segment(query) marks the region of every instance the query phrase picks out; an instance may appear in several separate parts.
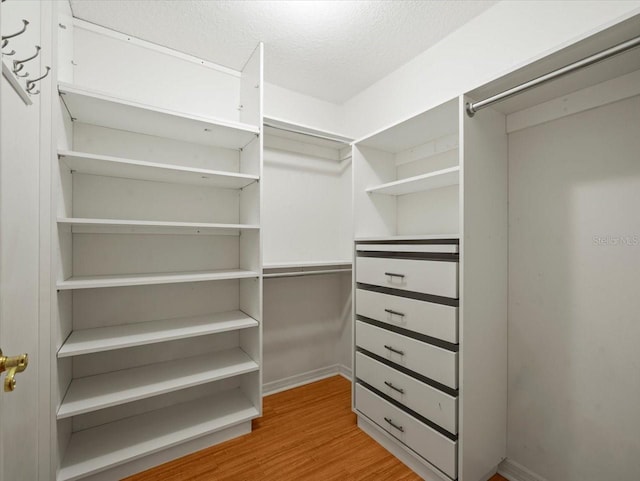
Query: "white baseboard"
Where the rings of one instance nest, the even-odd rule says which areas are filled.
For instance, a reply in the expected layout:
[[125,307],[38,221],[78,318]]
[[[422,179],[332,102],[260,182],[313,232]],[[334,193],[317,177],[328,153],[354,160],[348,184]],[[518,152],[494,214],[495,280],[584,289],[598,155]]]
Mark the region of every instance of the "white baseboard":
[[498,473],[510,481],[547,481],[547,480],[516,462],[507,458],[498,466]]
[[338,374],[339,374],[346,379],[351,382],[352,380],[352,369],[342,364],[338,364],[338,370],[339,370]]
[[269,382],[263,385],[263,396],[265,396],[304,385],[323,379],[337,375],[341,375],[351,381],[351,369],[339,364],[329,366],[306,372],[278,380]]

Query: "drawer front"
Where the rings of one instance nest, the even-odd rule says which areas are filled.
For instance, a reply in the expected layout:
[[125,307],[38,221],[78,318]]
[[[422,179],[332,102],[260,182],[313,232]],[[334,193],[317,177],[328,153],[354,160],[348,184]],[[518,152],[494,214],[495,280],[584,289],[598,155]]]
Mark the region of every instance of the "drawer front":
[[358,383],[356,389],[356,409],[432,464],[449,476],[455,479],[457,475],[457,443],[442,435],[368,390]]
[[357,282],[362,283],[452,298],[458,298],[458,263],[447,261],[435,261],[370,257],[357,257],[356,266],[356,276]]
[[457,434],[457,398],[449,395],[418,380],[398,371],[359,352],[356,355],[356,377],[426,418],[445,429],[453,434]]
[[458,357],[457,353],[370,325],[360,321],[356,321],[356,345],[392,362],[423,375],[431,379],[454,389],[458,388]]
[[417,300],[361,289],[356,290],[356,314],[364,316],[394,326],[410,330],[422,334],[456,344],[458,343],[458,308],[450,306]]
[[357,251],[370,252],[393,252],[416,253],[459,253],[459,244],[357,244],[356,248]]

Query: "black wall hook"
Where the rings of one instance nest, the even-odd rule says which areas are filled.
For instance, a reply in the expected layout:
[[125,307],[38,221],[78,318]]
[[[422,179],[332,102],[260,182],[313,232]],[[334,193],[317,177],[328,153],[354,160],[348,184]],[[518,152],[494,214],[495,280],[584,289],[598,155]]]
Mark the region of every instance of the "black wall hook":
[[34,95],[38,95],[40,92],[40,90],[34,91],[35,85],[36,87],[36,82],[38,82],[42,80],[46,77],[47,77],[51,69],[49,66],[46,66],[46,72],[41,76],[37,78],[31,80],[27,80],[26,86],[26,90],[29,94]]
[[34,59],[39,55],[41,48],[40,46],[36,45],[35,48],[36,48],[36,52],[33,56],[26,58],[22,60],[14,60],[13,63],[13,72],[17,75],[21,77],[24,77],[28,75],[28,72],[24,75],[18,75],[19,72],[24,68],[24,64]]
[[6,47],[9,41],[9,39],[16,37],[24,33],[26,30],[29,23],[27,20],[23,19],[22,21],[23,23],[23,27],[20,31],[10,35],[4,36],[1,37],[2,41],[2,48]]

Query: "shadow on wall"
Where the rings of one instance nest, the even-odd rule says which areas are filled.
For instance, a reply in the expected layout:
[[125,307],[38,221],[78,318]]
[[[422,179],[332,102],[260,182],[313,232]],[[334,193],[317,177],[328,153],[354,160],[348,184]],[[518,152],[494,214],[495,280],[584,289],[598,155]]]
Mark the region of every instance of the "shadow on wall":
[[351,363],[351,277],[349,273],[297,277],[264,279],[264,321],[263,334],[264,384],[270,383],[338,364]]
[[640,397],[640,351],[636,348],[640,335],[640,217],[637,210],[640,203],[640,96],[513,133],[509,137],[509,372],[508,457],[550,480],[577,481],[599,481],[610,479],[633,481],[640,479],[640,417],[637,410]]

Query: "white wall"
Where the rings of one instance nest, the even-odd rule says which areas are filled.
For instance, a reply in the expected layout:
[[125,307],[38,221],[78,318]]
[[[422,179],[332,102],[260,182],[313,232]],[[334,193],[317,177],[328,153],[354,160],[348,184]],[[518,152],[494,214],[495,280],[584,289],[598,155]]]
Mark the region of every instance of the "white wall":
[[616,1],[543,1],[504,1],[497,4],[406,64],[351,99],[344,104],[345,125],[352,135],[361,137],[419,113],[461,94],[469,91],[578,40],[640,12],[640,0]]
[[[264,188],[262,213],[264,253],[264,264],[310,261],[350,261],[352,236],[351,221],[351,160],[341,162],[312,155],[265,147],[264,156]],[[265,140],[269,145],[269,136]]]
[[349,136],[351,128],[344,123],[344,110],[342,106],[293,91],[270,83],[265,83],[264,116],[268,118],[274,118],[286,120],[293,123],[310,127],[317,129]]
[[[274,137],[267,134],[265,138],[264,163],[264,186],[262,211],[264,264],[279,264],[295,262],[350,262],[352,253],[351,160],[338,161],[339,150]],[[339,365],[351,367],[351,275],[347,273],[325,275],[264,279],[264,388],[269,391],[331,369]]]
[[351,368],[351,315],[350,293],[351,289],[351,277],[349,273],[312,276],[264,279],[263,376],[266,391],[304,379],[315,371],[322,375],[325,369],[335,369],[338,363]]
[[640,480],[640,418],[638,409],[640,396],[640,352],[637,345],[640,334],[640,218],[637,211],[640,204],[640,136],[640,97],[636,97],[510,134],[509,138],[510,163],[509,168],[509,360],[508,457],[551,481]]

